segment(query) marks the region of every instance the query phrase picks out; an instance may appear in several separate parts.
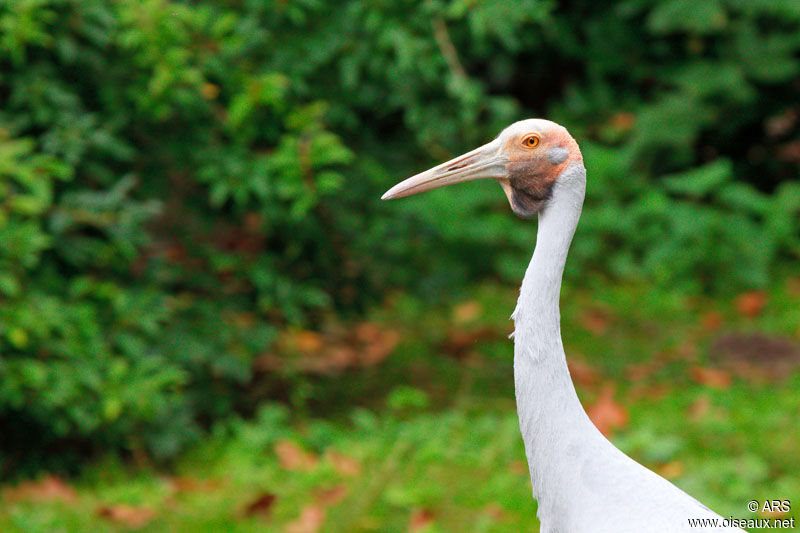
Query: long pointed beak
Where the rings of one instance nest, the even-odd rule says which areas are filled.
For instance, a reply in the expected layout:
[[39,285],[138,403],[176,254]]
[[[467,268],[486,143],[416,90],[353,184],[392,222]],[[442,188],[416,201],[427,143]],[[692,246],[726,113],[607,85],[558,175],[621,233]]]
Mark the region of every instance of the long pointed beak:
[[419,193],[452,184],[486,178],[500,179],[509,177],[506,167],[508,160],[500,151],[500,143],[496,140],[476,149],[407,179],[390,188],[381,198],[385,200],[399,198]]

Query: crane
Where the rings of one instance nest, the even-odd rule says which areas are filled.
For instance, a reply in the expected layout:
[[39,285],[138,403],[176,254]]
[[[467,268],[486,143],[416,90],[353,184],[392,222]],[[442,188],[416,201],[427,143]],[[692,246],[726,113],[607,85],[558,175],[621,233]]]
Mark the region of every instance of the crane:
[[526,119],[511,124],[489,143],[401,182],[387,191],[381,199],[399,198],[447,185],[484,178],[498,181],[516,215],[527,219],[539,214],[535,250],[523,279],[517,304],[512,316],[514,323],[514,376],[517,411],[542,533],[622,532],[740,531],[700,502],[621,452],[596,429],[581,406],[568,370],[560,332],[559,296],[566,257],[579,219],[585,195],[586,171],[578,144],[564,127],[545,119]]

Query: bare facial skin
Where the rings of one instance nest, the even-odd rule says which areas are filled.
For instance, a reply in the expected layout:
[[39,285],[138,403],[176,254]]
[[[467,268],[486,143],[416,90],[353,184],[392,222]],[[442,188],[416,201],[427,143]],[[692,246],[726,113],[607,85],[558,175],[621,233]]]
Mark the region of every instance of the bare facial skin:
[[562,126],[543,119],[528,119],[513,124],[501,132],[495,140],[470,152],[409,178],[393,187],[383,195],[383,199],[399,198],[446,185],[483,178],[495,179],[503,188],[513,212],[522,218],[530,218],[542,209],[552,194],[553,186],[560,174],[572,163],[583,161],[576,142]]

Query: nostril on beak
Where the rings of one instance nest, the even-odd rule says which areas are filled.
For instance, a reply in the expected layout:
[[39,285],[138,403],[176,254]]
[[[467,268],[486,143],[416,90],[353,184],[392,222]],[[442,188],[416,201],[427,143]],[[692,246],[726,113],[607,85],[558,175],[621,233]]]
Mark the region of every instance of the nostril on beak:
[[471,155],[460,159],[444,170],[448,172],[460,169],[465,167],[471,163],[476,157],[475,155]]

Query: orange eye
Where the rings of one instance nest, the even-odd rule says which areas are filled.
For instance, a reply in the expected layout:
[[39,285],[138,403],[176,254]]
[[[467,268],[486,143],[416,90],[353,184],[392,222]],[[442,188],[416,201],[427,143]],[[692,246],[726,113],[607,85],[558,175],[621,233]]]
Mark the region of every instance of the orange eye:
[[529,135],[524,138],[522,142],[523,146],[527,147],[528,148],[532,148],[536,147],[539,143],[540,141],[538,136],[534,135]]

